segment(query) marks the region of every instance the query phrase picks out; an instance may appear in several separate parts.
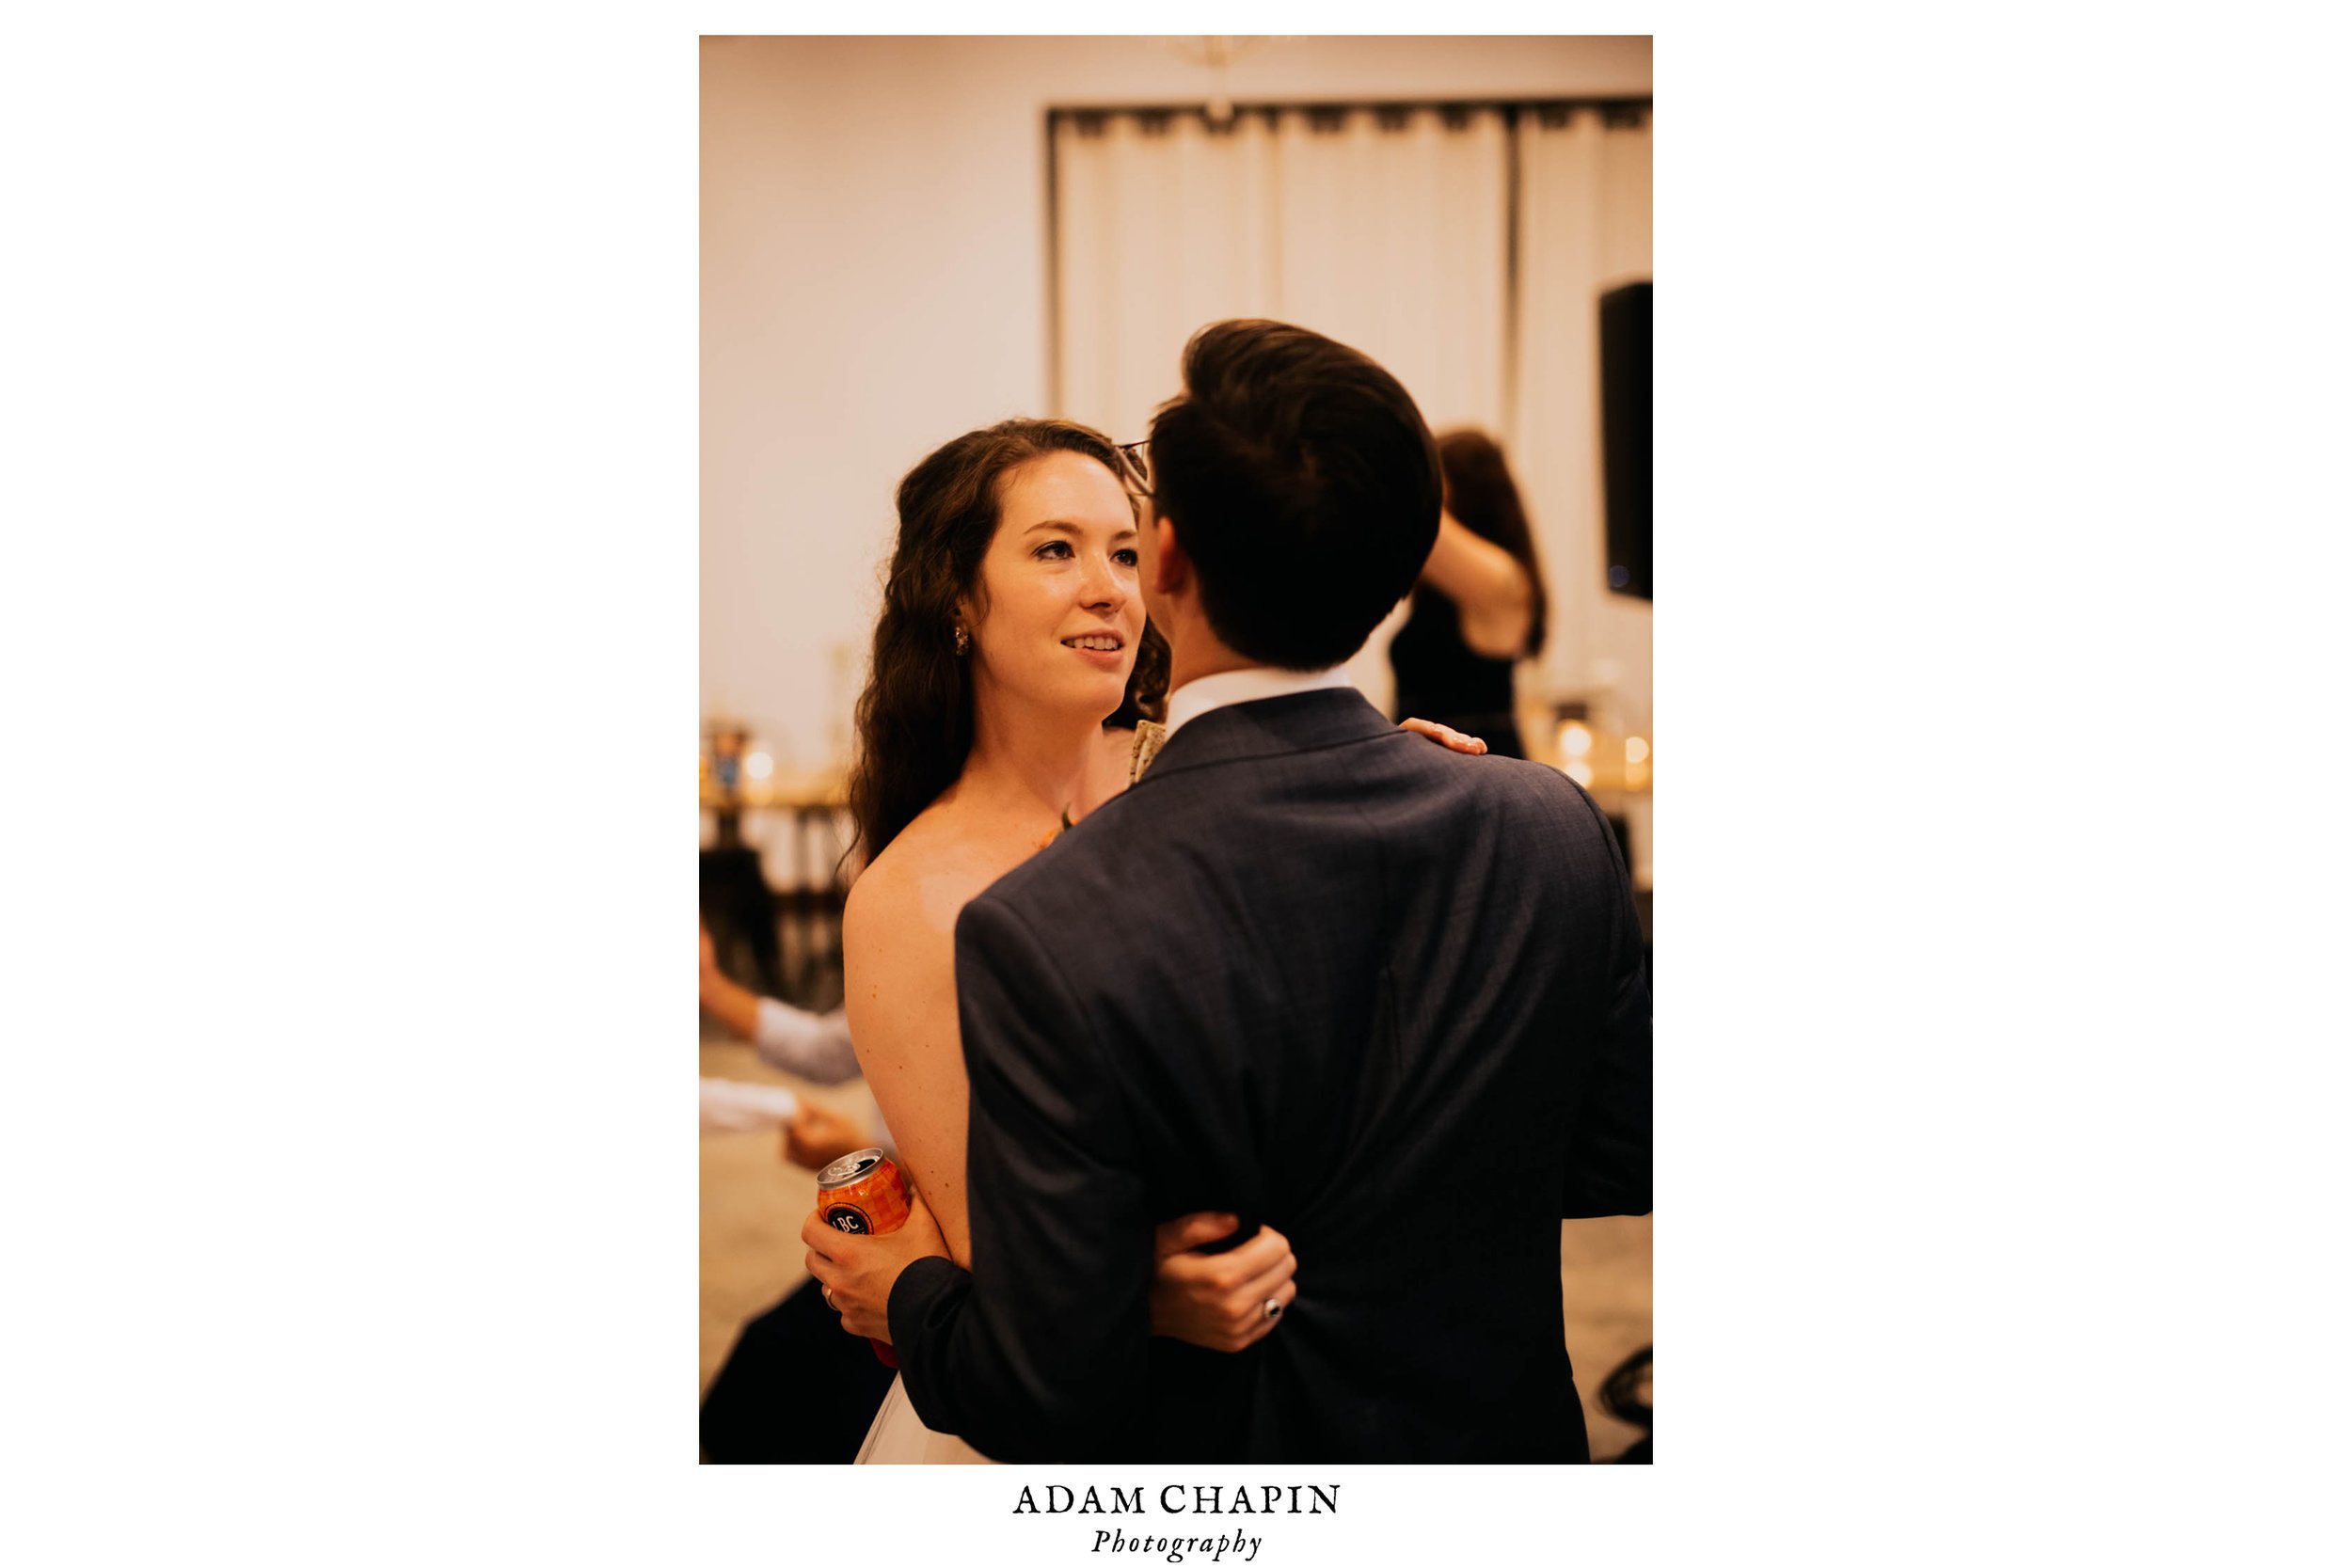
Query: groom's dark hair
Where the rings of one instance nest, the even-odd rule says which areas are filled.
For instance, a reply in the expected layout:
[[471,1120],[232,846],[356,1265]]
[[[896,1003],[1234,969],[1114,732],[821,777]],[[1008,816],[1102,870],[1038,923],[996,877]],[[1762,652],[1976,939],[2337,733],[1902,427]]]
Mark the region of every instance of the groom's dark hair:
[[1435,443],[1414,402],[1396,379],[1364,354],[1305,328],[1264,320],[1215,323],[1193,335],[1183,355],[1184,393],[1161,407],[1152,425],[1150,449],[1155,506],[1171,523],[1196,571],[1201,606],[1212,630],[1234,652],[1260,663],[1304,671],[1337,664],[1351,657],[1415,582],[1436,541],[1442,484]]

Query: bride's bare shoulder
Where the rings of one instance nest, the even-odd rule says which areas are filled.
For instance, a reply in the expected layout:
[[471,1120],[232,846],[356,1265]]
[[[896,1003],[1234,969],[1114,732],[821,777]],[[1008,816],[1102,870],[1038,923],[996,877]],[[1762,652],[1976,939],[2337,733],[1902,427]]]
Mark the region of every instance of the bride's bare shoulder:
[[881,950],[903,951],[910,943],[923,947],[952,941],[955,921],[964,904],[1002,872],[961,828],[952,809],[936,804],[911,822],[854,880],[844,908],[844,951]]

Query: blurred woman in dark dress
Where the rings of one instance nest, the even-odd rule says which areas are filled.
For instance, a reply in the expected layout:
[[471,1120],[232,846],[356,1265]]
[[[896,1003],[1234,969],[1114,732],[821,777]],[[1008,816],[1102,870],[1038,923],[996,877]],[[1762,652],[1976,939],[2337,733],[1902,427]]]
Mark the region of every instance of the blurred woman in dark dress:
[[1438,438],[1445,499],[1438,537],[1413,594],[1410,615],[1390,644],[1397,715],[1417,715],[1485,738],[1492,754],[1525,757],[1524,746],[1516,721],[1513,685],[1514,663],[1539,653],[1545,640],[1548,603],[1529,523],[1500,446],[1483,432],[1465,428]]

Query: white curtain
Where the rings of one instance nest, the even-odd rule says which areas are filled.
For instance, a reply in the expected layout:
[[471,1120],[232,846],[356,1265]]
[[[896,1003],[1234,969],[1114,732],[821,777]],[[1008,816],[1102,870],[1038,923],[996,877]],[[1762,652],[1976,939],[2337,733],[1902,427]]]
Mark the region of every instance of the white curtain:
[[1525,114],[1517,128],[1519,209],[1516,400],[1506,443],[1536,534],[1551,606],[1551,629],[1535,677],[1549,693],[1582,692],[1604,681],[1613,688],[1625,721],[1646,734],[1650,709],[1650,605],[1607,592],[1597,301],[1607,290],[1651,276],[1651,132],[1646,110],[1636,123],[1611,123],[1602,111],[1582,107],[1565,115]]
[[[1552,608],[1547,649],[1520,685],[1539,699],[1612,687],[1622,721],[1646,731],[1650,708],[1650,607],[1606,591],[1597,301],[1609,288],[1651,277],[1650,122],[1647,112],[1523,110],[1512,131],[1499,111],[1245,112],[1230,131],[1211,132],[1196,115],[1058,117],[1055,133],[1057,411],[1130,441],[1145,435],[1152,411],[1177,389],[1180,346],[1197,327],[1223,317],[1261,316],[1296,322],[1361,349],[1400,377],[1435,430],[1477,424],[1504,440],[1534,526]],[[1392,689],[1385,654],[1400,610],[1349,665],[1359,687],[1385,708]]]
[[1279,316],[1281,294],[1275,243],[1279,209],[1276,135],[1253,114],[1226,133],[1212,133],[1194,116],[1176,116],[1155,127],[1121,113],[1097,121],[1062,117],[1055,133],[1057,412],[1128,441],[1143,438],[1152,411],[1178,388],[1178,352],[1191,332],[1207,322],[1232,316]]
[[[1132,114],[1057,118],[1055,134],[1057,412],[1131,441],[1144,436],[1152,409],[1178,390],[1180,349],[1197,327],[1228,317],[1268,317],[1300,324],[1362,350],[1399,376],[1435,429],[1470,422],[1500,431],[1506,417],[1508,154],[1504,119],[1493,109],[1453,114],[1425,110],[1247,113],[1222,133],[1185,113],[1150,123]],[[1348,666],[1360,689],[1385,708],[1392,688],[1385,651],[1400,612]]]

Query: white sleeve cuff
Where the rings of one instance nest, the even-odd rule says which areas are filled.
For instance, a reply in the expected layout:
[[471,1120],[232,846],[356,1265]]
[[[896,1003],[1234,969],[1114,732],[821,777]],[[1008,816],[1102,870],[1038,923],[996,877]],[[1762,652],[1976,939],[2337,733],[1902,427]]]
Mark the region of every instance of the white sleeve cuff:
[[824,1084],[841,1083],[859,1076],[860,1070],[844,1014],[839,1010],[821,1015],[812,1014],[770,997],[758,999],[757,1030],[755,1044],[757,1054],[772,1067]]

